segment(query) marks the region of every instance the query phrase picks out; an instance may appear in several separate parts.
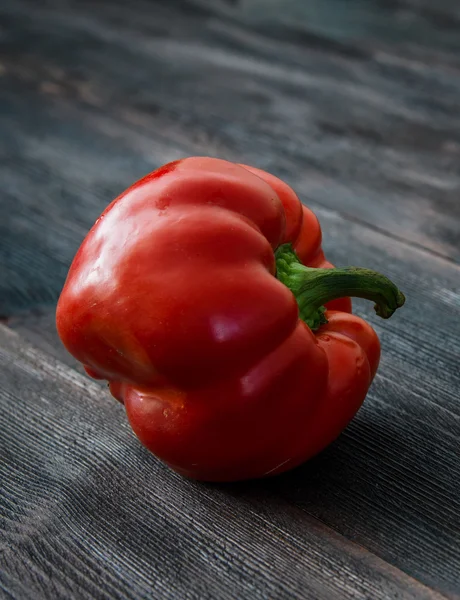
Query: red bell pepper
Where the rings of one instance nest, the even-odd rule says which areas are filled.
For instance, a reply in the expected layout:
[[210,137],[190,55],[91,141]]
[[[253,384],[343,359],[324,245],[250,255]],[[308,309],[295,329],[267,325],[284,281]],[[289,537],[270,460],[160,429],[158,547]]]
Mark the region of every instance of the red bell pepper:
[[201,480],[238,480],[277,474],[297,466],[330,444],[351,420],[363,402],[378,365],[380,352],[379,339],[369,324],[351,313],[350,295],[374,300],[378,314],[386,319],[404,303],[404,296],[385,276],[361,268],[333,269],[321,251],[321,230],[316,216],[301,203],[291,188],[272,175],[253,168],[211,158],[190,158],[170,163],[141,179],[110,204],[87,235],[74,259],[57,306],[57,328],[65,347],[83,364],[90,376],[108,380],[112,394],[124,404],[133,430],[145,446],[177,472]]

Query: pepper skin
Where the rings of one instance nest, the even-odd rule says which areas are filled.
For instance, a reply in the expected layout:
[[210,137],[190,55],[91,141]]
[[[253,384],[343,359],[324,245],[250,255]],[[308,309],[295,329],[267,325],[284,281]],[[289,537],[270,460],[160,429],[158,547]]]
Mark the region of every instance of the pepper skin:
[[361,406],[378,366],[380,352],[379,339],[369,324],[351,313],[350,294],[376,300],[380,316],[388,317],[405,299],[389,280],[373,272],[356,269],[335,270],[325,259],[321,247],[321,230],[316,216],[301,203],[291,188],[275,177],[257,169],[217,159],[196,157],[170,163],[141,179],[110,204],[95,223],[74,258],[57,307],[57,326],[62,342],[92,377],[108,380],[112,395],[124,403],[131,426],[142,443],[170,467],[187,477],[210,481],[231,481],[274,475],[295,467],[323,449],[336,438]]

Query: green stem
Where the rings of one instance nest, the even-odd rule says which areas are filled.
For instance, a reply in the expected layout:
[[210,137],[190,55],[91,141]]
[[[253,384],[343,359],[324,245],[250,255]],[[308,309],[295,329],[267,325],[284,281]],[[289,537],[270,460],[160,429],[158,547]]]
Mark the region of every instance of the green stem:
[[277,269],[277,278],[289,288],[296,298],[299,308],[300,318],[314,331],[326,322],[324,303],[347,296],[364,298],[375,302],[375,312],[382,318],[389,318],[405,301],[405,297],[389,279],[380,273],[368,269],[352,267],[327,269],[305,267],[299,260],[290,243],[279,247],[275,254]]

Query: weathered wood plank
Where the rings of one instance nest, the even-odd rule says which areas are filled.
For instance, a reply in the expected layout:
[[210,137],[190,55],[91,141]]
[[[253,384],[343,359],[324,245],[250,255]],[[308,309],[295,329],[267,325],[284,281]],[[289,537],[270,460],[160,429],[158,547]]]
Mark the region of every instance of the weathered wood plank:
[[[8,327],[16,331],[22,338],[30,344],[38,348],[46,354],[56,359],[77,371],[82,375],[86,376],[83,366],[67,352],[59,338],[56,328],[55,317],[55,312],[54,307],[45,307],[40,310],[20,314],[8,319],[4,322]],[[101,385],[104,389],[106,382],[94,380],[94,383]]]
[[[460,186],[460,118],[457,106],[460,95],[460,63],[454,47],[440,56],[429,47],[393,40],[392,44],[369,40],[355,52],[328,46],[326,36],[319,40],[296,39],[288,25],[275,40],[275,27],[264,33],[231,13],[215,16],[211,7],[197,9],[193,2],[154,3],[138,0],[137,10],[129,10],[120,3],[69,3],[58,11],[53,4],[14,2],[2,8],[9,32],[2,64],[9,81],[5,98],[14,119],[15,105],[7,91],[20,83],[54,97],[47,105],[49,111],[65,97],[73,103],[91,107],[95,118],[99,113],[146,132],[153,142],[174,140],[182,153],[216,154],[253,163],[282,175],[303,192],[305,198],[444,255],[459,260],[460,212],[458,197]],[[364,24],[375,11],[372,24],[392,33],[391,24],[403,31],[400,21],[374,3],[365,12]],[[438,28],[412,4],[403,9],[425,21],[424,39],[440,39]],[[453,18],[450,30],[452,40],[460,39],[459,23]],[[420,61],[420,48],[425,52],[425,64]],[[33,43],[33,54],[27,51]]]
[[276,39],[292,39],[305,42],[323,44],[344,53],[348,50],[362,55],[364,48],[388,48],[406,56],[424,53],[425,57],[440,57],[458,62],[460,46],[458,31],[460,24],[460,10],[456,0],[441,0],[435,4],[430,0],[366,0],[348,0],[346,5],[340,0],[313,0],[307,3],[300,0],[284,0],[281,11],[278,1],[252,0],[214,2],[210,0],[185,0],[182,4],[208,8],[248,24],[254,29],[265,33]]
[[193,483],[172,473],[141,448],[129,430],[121,407],[102,394],[99,387],[68,367],[23,342],[15,333],[0,325],[0,351],[2,370],[0,428],[3,432],[0,443],[2,563],[0,580],[5,592],[17,598],[22,585],[33,598],[110,598],[131,599],[144,597],[197,599],[266,598],[364,599],[441,599],[440,595],[343,538],[312,517],[269,494],[254,493],[253,487],[209,486]]

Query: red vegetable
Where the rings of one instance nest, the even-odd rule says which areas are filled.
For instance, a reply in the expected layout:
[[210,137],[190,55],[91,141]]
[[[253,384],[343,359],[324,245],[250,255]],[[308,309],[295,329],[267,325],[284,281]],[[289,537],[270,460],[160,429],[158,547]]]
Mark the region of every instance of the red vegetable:
[[176,471],[193,478],[208,480],[236,480],[276,474],[298,465],[327,446],[352,419],[364,399],[379,363],[379,340],[371,326],[351,313],[349,294],[374,300],[379,316],[389,317],[405,298],[383,275],[362,269],[331,269],[321,250],[321,229],[315,216],[285,183],[263,171],[212,158],[189,158],[166,165],[140,180],[109,205],[90,231],[73,261],[57,307],[57,327],[63,343],[93,377],[108,379],[112,394],[124,403],[131,426],[144,445]]

